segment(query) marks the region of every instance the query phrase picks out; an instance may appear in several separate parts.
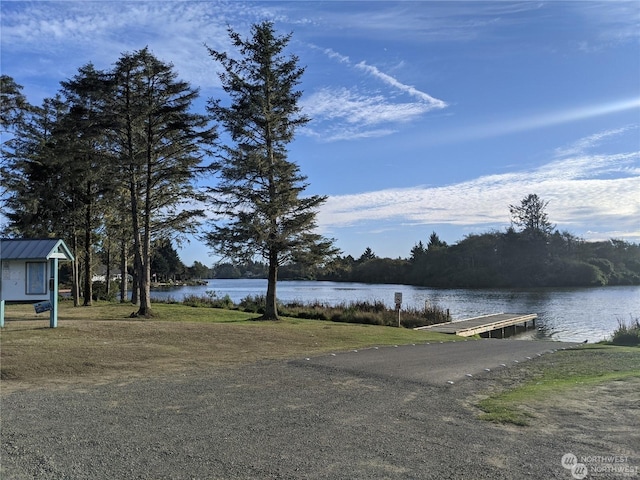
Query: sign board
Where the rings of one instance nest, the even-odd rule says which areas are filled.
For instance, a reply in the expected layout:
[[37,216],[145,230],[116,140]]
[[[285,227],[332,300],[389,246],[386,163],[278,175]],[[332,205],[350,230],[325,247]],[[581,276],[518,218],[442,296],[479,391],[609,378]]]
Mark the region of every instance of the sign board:
[[34,304],[34,309],[37,314],[52,310],[52,305],[50,301],[42,301],[44,302],[39,302]]
[[399,307],[402,303],[402,293],[400,292],[396,292],[395,295],[395,301],[396,307]]

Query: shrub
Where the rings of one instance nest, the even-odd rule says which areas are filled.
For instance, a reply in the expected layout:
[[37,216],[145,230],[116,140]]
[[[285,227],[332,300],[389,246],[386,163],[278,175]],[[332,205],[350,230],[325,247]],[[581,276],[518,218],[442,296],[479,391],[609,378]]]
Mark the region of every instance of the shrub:
[[234,307],[234,305],[229,295],[225,295],[224,297],[219,297],[214,290],[207,290],[206,296],[190,295],[185,296],[182,303],[185,305],[195,307],[206,307],[215,308],[230,309]]
[[238,305],[239,309],[245,312],[250,313],[264,314],[266,307],[266,295],[257,295],[251,296],[251,295],[242,299]]
[[107,286],[106,282],[102,281],[94,281],[92,285],[92,299],[95,300],[115,301],[118,290],[118,285],[116,281],[111,281],[109,286],[110,290],[107,295]]
[[[379,301],[370,302],[366,301],[360,301],[339,304],[334,306],[317,301],[306,303],[299,301],[292,301],[285,304],[278,302],[278,310],[280,314],[287,317],[348,323],[390,326],[398,326],[398,311],[392,308],[387,308],[383,302]],[[267,297],[263,295],[246,296],[236,306],[228,295],[221,298],[213,291],[208,291],[206,296],[189,295],[184,297],[183,304],[195,307],[209,307],[231,309],[236,308],[248,313],[264,314]],[[451,321],[447,311],[435,306],[430,306],[423,310],[409,309],[401,311],[401,325],[406,328],[412,328]]]
[[174,297],[170,295],[167,296],[163,298],[156,298],[152,299],[153,304],[154,303],[171,304],[176,304],[181,303]]
[[623,321],[619,319],[618,322],[618,328],[613,332],[612,342],[614,345],[629,346],[636,346],[640,345],[640,319],[636,318],[634,322],[633,319],[628,325]]
[[[359,301],[332,306],[315,301],[306,305],[300,302],[290,302],[279,308],[282,315],[292,317],[309,319],[328,320],[341,323],[353,323],[373,325],[398,326],[398,315],[397,310],[388,307],[381,301],[370,302],[366,301]],[[407,309],[401,311],[401,325],[406,328],[412,328],[451,321],[447,311],[435,306],[429,306],[426,310]]]
[[595,264],[574,260],[560,259],[553,264],[553,271],[549,277],[543,282],[551,286],[600,286],[607,285],[608,281],[606,276]]

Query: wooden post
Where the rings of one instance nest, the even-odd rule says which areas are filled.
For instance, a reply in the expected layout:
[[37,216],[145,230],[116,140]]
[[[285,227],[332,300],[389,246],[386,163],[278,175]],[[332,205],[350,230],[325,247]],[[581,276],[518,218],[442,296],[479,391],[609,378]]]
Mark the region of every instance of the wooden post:
[[50,274],[50,301],[51,305],[50,316],[50,328],[57,328],[58,302],[58,258],[53,258],[50,262],[51,273]]

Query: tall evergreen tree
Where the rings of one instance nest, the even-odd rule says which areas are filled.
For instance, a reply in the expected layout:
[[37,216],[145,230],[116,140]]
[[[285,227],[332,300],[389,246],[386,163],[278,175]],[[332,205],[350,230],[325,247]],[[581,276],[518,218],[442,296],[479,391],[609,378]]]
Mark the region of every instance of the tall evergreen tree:
[[362,255],[358,258],[357,262],[361,263],[374,259],[378,258],[377,256],[370,247],[366,247],[366,248]]
[[157,281],[164,281],[170,279],[175,279],[184,274],[186,270],[186,266],[182,262],[179,257],[178,253],[174,248],[170,240],[165,238],[161,238],[154,241],[152,245],[152,253],[151,264],[152,272],[156,277]]
[[112,108],[117,118],[117,126],[114,141],[119,159],[120,177],[127,187],[130,199],[131,223],[134,242],[134,266],[139,287],[139,309],[136,315],[148,317],[153,315],[150,299],[151,243],[154,238],[193,232],[197,225],[196,219],[204,214],[202,210],[190,207],[200,198],[195,190],[194,181],[209,146],[215,138],[215,131],[208,126],[209,117],[188,112],[199,93],[186,82],[179,81],[172,65],[161,62],[146,49],[121,56],[115,67],[116,92]]
[[58,129],[59,135],[63,140],[59,149],[59,159],[63,159],[65,190],[74,208],[74,212],[81,234],[82,258],[74,251],[75,258],[81,258],[84,269],[83,306],[92,305],[92,289],[94,266],[94,257],[98,231],[104,223],[104,216],[114,190],[112,153],[109,147],[107,132],[112,126],[112,117],[107,107],[112,94],[112,84],[109,74],[95,69],[91,63],[79,68],[78,74],[61,84],[68,111],[63,117]]
[[530,194],[521,201],[520,205],[509,205],[512,223],[521,229],[522,232],[534,235],[546,236],[551,234],[555,226],[550,223],[546,209],[549,202],[541,199],[535,194]]
[[441,240],[434,230],[429,238],[429,241],[427,246],[427,250],[431,252],[438,249],[445,248],[447,247],[447,243]]
[[426,251],[425,247],[422,241],[419,241],[418,243],[413,246],[410,252],[410,260],[411,262],[415,262],[422,258],[425,255]]
[[276,291],[279,266],[292,261],[314,264],[335,253],[331,241],[313,233],[317,208],[326,200],[324,196],[301,196],[308,185],[297,164],[288,159],[287,145],[293,141],[296,129],[310,121],[301,111],[298,103],[302,92],[296,89],[305,69],[298,66],[297,56],[285,56],[285,50],[292,35],[277,36],[272,23],[265,22],[251,26],[251,38],[245,39],[229,28],[230,39],[241,55],[240,59],[209,48],[209,53],[223,68],[220,78],[224,89],[231,99],[230,106],[224,106],[221,100],[210,100],[208,108],[214,118],[225,128],[231,139],[231,144],[223,148],[219,166],[220,183],[213,190],[214,209],[222,218],[205,237],[212,248],[226,257],[246,262],[258,253],[268,262],[268,282],[264,319],[278,319]]
[[1,168],[3,193],[3,212],[8,220],[7,233],[35,237],[60,236],[64,230],[59,219],[65,218],[65,199],[62,193],[60,169],[57,160],[57,150],[59,146],[59,139],[56,135],[56,127],[66,108],[60,97],[51,99],[45,99],[41,107],[32,107],[14,126],[14,136],[8,140],[3,153],[3,163]]
[[7,75],[0,75],[0,132],[6,132],[11,131],[22,119],[25,113],[29,111],[31,107],[28,103],[26,98],[22,92],[23,86],[16,83],[14,79]]

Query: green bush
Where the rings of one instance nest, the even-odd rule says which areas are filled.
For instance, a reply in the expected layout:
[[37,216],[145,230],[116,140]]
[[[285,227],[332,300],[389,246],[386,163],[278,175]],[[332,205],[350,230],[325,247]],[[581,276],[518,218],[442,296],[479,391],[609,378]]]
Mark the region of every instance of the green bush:
[[215,308],[230,309],[234,307],[233,302],[229,296],[219,297],[214,291],[207,291],[206,296],[190,295],[185,296],[182,302],[185,305],[196,307],[206,307]]
[[[305,319],[331,321],[342,323],[352,323],[372,325],[397,326],[398,322],[398,314],[396,309],[386,307],[382,301],[359,301],[332,306],[318,301],[306,303],[298,301],[292,301],[285,304],[278,302],[278,311],[282,316]],[[236,306],[228,295],[220,299],[214,291],[207,291],[207,296],[186,295],[182,303],[194,307],[209,307],[231,309],[238,309],[248,313],[265,314],[266,299],[265,295],[246,296]],[[423,310],[411,309],[401,310],[401,325],[406,328],[412,328],[451,321],[447,311],[435,306],[430,306]]]
[[110,286],[110,290],[107,295],[107,286],[106,282],[102,281],[94,281],[92,285],[92,299],[95,300],[115,301],[116,296],[119,292],[119,286],[117,282],[111,280]]
[[242,299],[238,305],[239,309],[245,312],[250,313],[264,314],[266,309],[266,295],[255,295],[253,296],[248,296]]
[[596,265],[576,260],[559,259],[554,263],[548,278],[542,283],[551,286],[602,286],[607,285],[608,281],[606,276]]
[[618,328],[613,332],[612,342],[614,345],[627,346],[636,346],[640,345],[640,320],[636,318],[635,321],[633,319],[628,326],[624,321],[618,320]]
[[[353,323],[373,325],[398,326],[398,311],[388,307],[381,301],[370,302],[366,301],[359,301],[339,304],[335,306],[320,303],[316,301],[311,303],[291,302],[284,305],[279,309],[282,315],[292,317],[309,319],[328,320],[340,323]],[[430,306],[424,310],[411,309],[401,310],[401,325],[406,328],[410,328],[447,322],[451,320],[446,311],[436,306]]]

